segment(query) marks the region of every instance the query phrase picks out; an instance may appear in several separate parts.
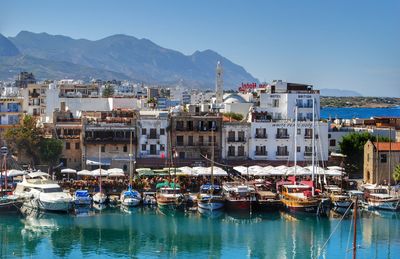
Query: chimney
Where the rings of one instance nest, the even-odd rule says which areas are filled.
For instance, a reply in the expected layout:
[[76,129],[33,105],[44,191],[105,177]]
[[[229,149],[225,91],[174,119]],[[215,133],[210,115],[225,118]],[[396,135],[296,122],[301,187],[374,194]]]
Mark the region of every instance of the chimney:
[[66,110],[66,106],[65,102],[61,102],[60,104],[60,108],[61,112],[65,112]]

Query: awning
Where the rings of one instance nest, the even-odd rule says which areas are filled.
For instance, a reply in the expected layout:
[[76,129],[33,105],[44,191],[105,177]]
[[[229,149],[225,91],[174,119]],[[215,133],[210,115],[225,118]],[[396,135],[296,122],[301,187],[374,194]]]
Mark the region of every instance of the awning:
[[66,169],[62,169],[61,172],[61,173],[66,174],[75,174],[78,172],[76,170],[68,168],[64,168]]
[[87,158],[86,160],[86,164],[89,165],[101,165],[110,166],[111,164],[111,159],[107,158],[102,158],[100,163],[99,160],[100,159],[93,158]]

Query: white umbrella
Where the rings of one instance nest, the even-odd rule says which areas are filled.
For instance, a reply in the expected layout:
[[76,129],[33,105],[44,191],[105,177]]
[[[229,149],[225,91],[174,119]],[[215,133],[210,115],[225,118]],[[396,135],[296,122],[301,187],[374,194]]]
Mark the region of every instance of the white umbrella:
[[92,175],[96,177],[101,175],[102,176],[108,176],[109,172],[108,174],[108,170],[104,169],[99,169],[101,168],[97,169],[96,169],[92,171]]
[[[119,172],[113,171],[114,172],[109,172],[108,175],[108,177],[125,177],[125,174],[123,172]],[[102,174],[103,176],[103,171]]]
[[91,171],[87,170],[80,170],[82,171],[78,171],[77,174],[77,175],[82,176],[93,176],[93,173]]
[[179,172],[177,172],[177,175],[189,175],[187,176],[195,175],[195,171],[190,167],[186,166],[182,167],[177,168],[179,169]]
[[243,166],[235,166],[237,167],[233,167],[233,169],[240,173],[242,175],[246,175],[247,173],[247,167]]
[[124,174],[124,173],[123,169],[117,168],[113,168],[106,170],[109,171],[107,172],[111,174],[112,173],[117,173]]
[[61,172],[61,173],[66,174],[75,174],[78,172],[76,170],[69,168],[64,168],[66,169],[62,169]]
[[330,170],[335,170],[342,171],[345,169],[339,166],[328,166],[327,168]]
[[[13,169],[7,171],[7,175],[8,177],[12,177],[21,176],[27,174],[27,173],[28,172],[19,170]],[[5,172],[4,173],[3,171],[2,176],[5,176]]]

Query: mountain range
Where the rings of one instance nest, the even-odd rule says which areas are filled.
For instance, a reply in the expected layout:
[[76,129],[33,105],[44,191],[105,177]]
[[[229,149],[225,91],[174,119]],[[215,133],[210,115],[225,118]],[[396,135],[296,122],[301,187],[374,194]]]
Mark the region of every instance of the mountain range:
[[154,84],[172,85],[177,83],[196,88],[214,88],[215,82],[215,69],[217,62],[221,61],[224,71],[224,88],[229,89],[235,89],[243,82],[259,82],[242,67],[225,58],[212,50],[197,51],[190,55],[185,55],[177,51],[161,47],[147,39],[140,39],[130,36],[120,34],[111,36],[98,40],[75,39],[61,35],[52,35],[45,33],[37,33],[22,31],[14,37],[5,37],[0,34],[0,79],[8,79],[13,77],[21,71],[33,72],[38,79],[55,79],[70,78],[88,80],[93,78],[106,80],[110,79],[125,80],[125,79]]
[[341,97],[358,97],[362,96],[361,94],[355,91],[350,90],[336,89],[331,89],[327,88],[325,89],[321,89],[320,92],[321,96]]

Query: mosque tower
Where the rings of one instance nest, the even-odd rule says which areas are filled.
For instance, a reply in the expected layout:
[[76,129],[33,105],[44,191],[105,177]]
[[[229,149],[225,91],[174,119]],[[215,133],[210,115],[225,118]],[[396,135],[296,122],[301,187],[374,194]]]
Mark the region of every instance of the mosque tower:
[[218,61],[216,68],[216,85],[215,89],[216,93],[216,103],[219,104],[223,103],[223,69],[220,61]]

